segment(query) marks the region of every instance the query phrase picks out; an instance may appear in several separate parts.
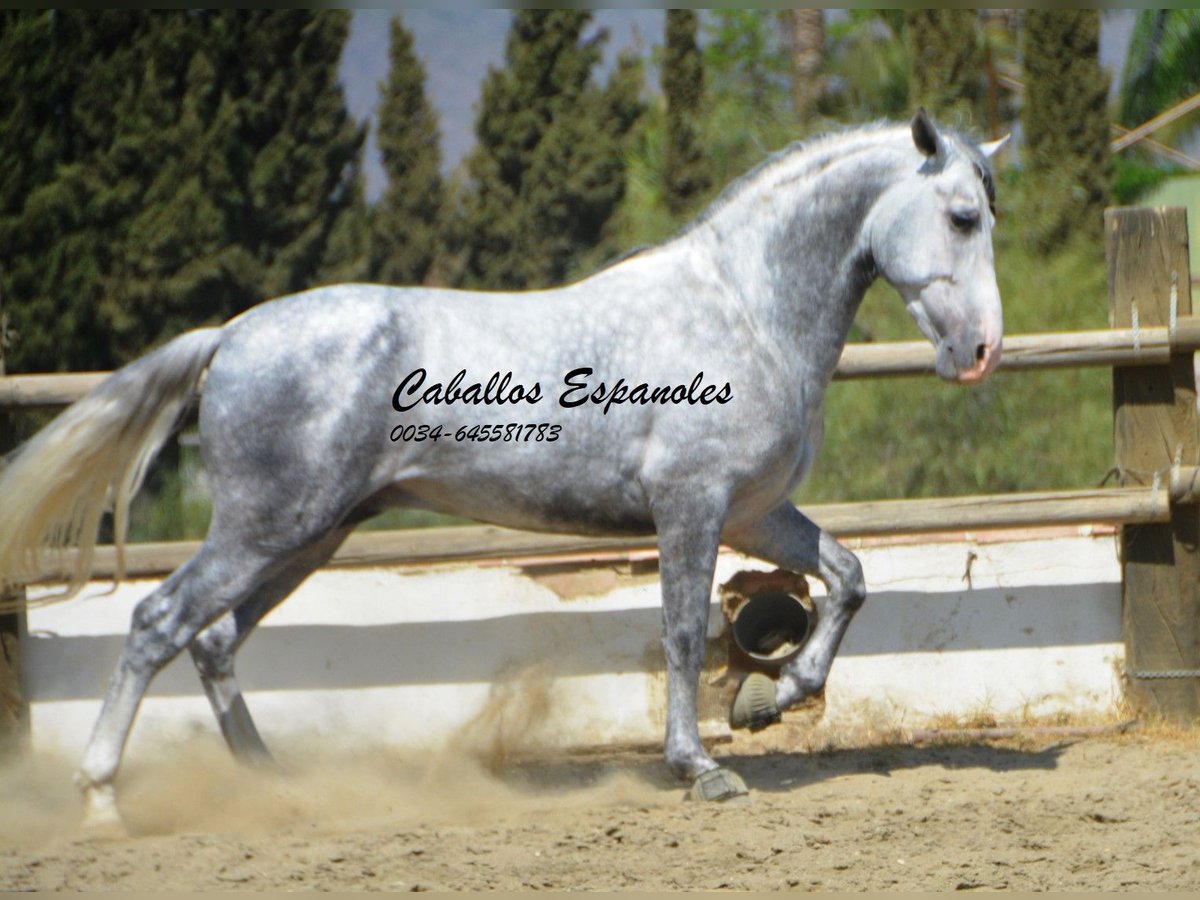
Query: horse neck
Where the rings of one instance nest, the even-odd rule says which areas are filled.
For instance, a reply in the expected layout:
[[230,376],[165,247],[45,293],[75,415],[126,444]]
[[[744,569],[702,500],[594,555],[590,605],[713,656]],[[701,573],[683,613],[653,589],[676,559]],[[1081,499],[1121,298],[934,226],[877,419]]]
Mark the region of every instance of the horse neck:
[[903,147],[890,152],[888,145],[876,146],[868,143],[835,155],[836,147],[814,159],[798,159],[793,166],[781,163],[764,172],[758,183],[749,185],[710,219],[707,237],[728,278],[739,287],[737,300],[746,306],[747,316],[759,324],[760,339],[776,344],[771,350],[780,358],[795,360],[823,380],[831,378],[864,293],[876,275],[862,228],[874,203],[902,175]]

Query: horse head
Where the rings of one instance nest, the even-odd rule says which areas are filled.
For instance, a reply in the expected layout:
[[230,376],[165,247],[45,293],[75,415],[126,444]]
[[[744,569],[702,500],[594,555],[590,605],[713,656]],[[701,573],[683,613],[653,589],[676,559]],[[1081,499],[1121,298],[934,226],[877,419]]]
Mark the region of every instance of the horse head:
[[934,344],[937,374],[944,379],[964,383],[980,382],[994,369],[1000,358],[1002,342],[1002,316],[1000,296],[995,277],[992,236],[995,221],[994,194],[990,158],[1007,139],[975,147],[958,136],[940,131],[922,109],[912,120],[912,139],[919,154],[901,179],[886,190],[874,206],[867,227],[872,256],[879,273],[898,290],[922,333]]

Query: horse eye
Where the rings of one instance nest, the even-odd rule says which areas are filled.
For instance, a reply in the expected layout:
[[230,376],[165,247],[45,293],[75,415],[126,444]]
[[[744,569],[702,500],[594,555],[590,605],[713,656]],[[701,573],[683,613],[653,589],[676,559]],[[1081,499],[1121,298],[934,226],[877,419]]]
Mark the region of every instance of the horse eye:
[[967,233],[975,229],[979,224],[979,214],[977,210],[973,209],[952,209],[949,214],[951,222],[955,229],[961,232]]

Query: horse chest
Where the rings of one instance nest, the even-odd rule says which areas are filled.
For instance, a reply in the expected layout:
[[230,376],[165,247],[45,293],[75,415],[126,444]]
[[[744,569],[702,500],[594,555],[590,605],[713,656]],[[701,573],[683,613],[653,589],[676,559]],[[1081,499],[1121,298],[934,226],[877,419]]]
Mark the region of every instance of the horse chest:
[[752,521],[784,502],[807,475],[820,448],[823,436],[823,414],[820,404],[791,405],[789,415],[782,412],[782,405],[763,417],[759,426],[754,429],[756,439],[743,441],[731,452],[731,462],[738,470],[737,486],[731,499],[730,517],[732,521]]

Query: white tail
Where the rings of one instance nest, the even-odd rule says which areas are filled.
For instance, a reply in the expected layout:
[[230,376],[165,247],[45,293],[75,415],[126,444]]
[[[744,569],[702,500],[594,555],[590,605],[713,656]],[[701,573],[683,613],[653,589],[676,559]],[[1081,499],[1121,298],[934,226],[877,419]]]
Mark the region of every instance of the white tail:
[[20,583],[40,576],[42,550],[78,544],[79,551],[65,591],[52,599],[61,600],[76,595],[90,575],[100,517],[106,508],[113,508],[118,582],[124,576],[124,549],[129,505],[145,477],[150,462],[177,425],[219,343],[220,328],[191,330],[150,354],[113,373],[29,440],[0,472],[0,582]]

